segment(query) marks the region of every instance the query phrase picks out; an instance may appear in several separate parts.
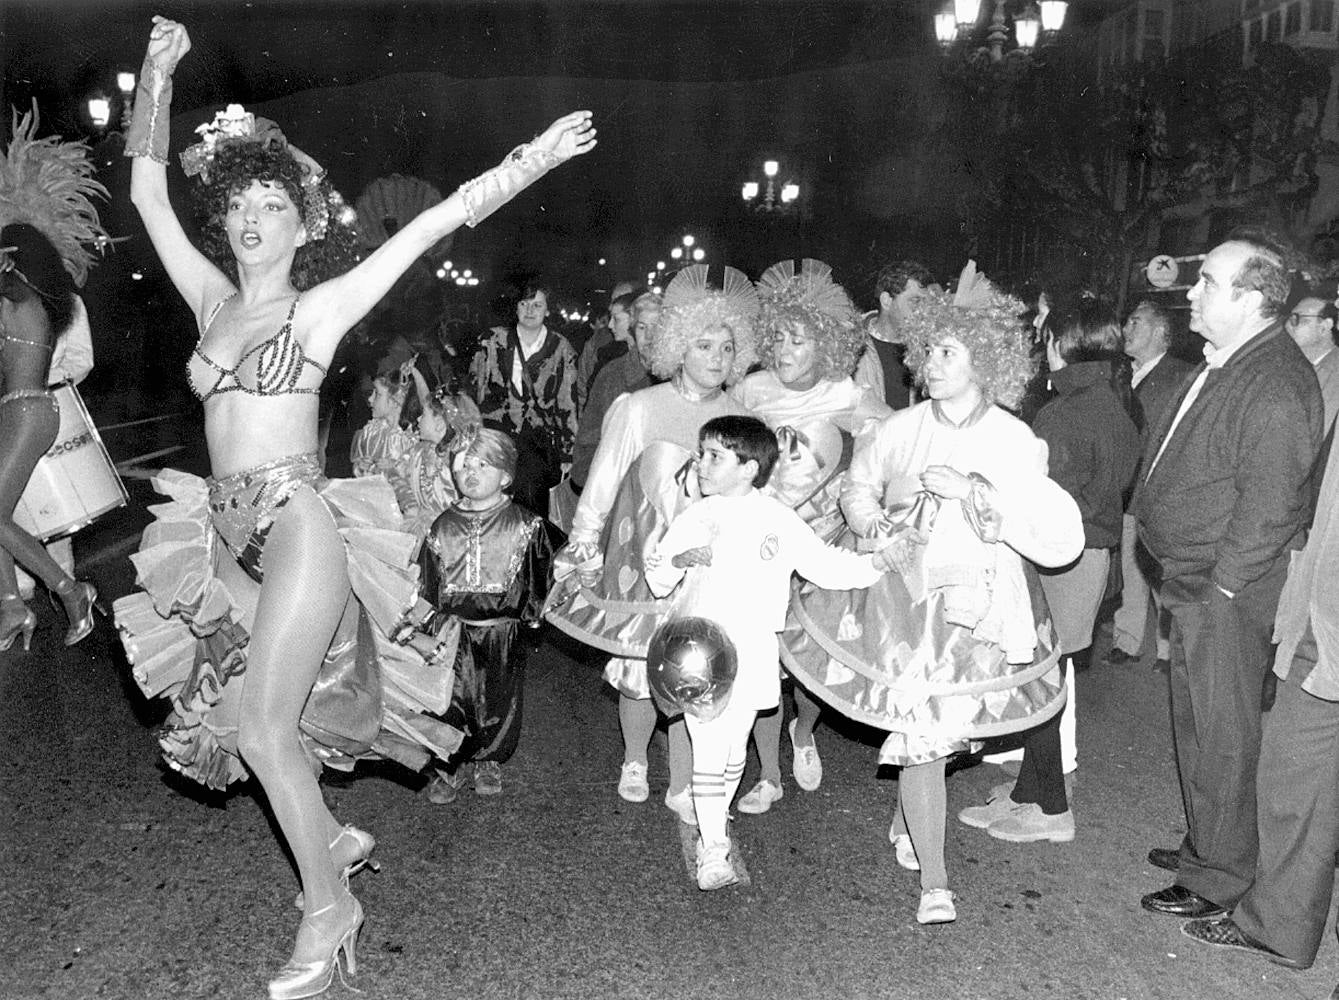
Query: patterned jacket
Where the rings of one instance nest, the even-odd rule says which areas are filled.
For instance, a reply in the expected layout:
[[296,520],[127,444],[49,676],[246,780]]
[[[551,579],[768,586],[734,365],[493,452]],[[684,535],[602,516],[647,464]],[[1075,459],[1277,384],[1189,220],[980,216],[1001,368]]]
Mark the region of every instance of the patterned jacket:
[[535,406],[541,411],[555,433],[563,462],[569,462],[577,427],[578,409],[576,357],[565,338],[549,330],[539,350],[524,362],[536,398],[528,404],[511,378],[513,367],[513,327],[496,327],[482,341],[470,365],[470,380],[484,421],[515,433],[528,418],[533,423]]

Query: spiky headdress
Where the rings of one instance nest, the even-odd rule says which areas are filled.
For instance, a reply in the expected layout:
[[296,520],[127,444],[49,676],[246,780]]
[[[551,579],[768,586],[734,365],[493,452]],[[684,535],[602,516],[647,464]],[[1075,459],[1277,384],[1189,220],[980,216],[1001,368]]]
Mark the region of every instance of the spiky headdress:
[[761,303],[759,356],[764,367],[774,367],[776,339],[788,333],[792,325],[798,324],[804,332],[815,339],[824,379],[836,380],[851,375],[864,345],[864,335],[858,324],[858,313],[843,287],[832,280],[832,268],[818,260],[806,258],[801,261],[798,273],[793,259],[782,261],[769,267],[758,280],[758,290]]
[[653,341],[651,367],[654,374],[667,378],[678,372],[692,339],[708,328],[723,326],[731,330],[734,340],[735,360],[727,381],[732,382],[742,377],[757,360],[755,323],[759,307],[757,292],[744,272],[725,266],[721,288],[715,288],[708,281],[709,268],[704,263],[683,268],[670,282],[663,298],[664,307],[660,326]]
[[93,177],[94,169],[86,143],[62,141],[59,137],[34,138],[39,118],[35,100],[31,112],[21,117],[13,110],[11,142],[0,156],[0,227],[20,222],[34,226],[50,240],[77,286],[83,286],[91,266],[110,241],[90,197],[108,198],[107,189]]
[[907,362],[923,385],[925,367],[931,348],[948,336],[957,340],[970,352],[976,382],[987,400],[1012,409],[1018,405],[1027,382],[1036,371],[1036,362],[1031,353],[1028,331],[1021,318],[1025,310],[1023,302],[1001,290],[976,270],[974,261],[969,260],[960,275],[954,295],[932,289],[903,324],[907,349]]

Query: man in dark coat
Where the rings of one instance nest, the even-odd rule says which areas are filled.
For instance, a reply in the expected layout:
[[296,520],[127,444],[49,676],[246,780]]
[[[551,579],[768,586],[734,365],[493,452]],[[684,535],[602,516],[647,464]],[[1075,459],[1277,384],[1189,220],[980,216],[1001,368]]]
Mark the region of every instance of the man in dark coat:
[[1270,666],[1272,628],[1290,553],[1301,546],[1310,512],[1309,478],[1322,437],[1323,407],[1315,372],[1283,328],[1291,282],[1283,249],[1267,237],[1251,234],[1229,240],[1210,251],[1190,292],[1192,330],[1205,337],[1205,360],[1178,399],[1149,434],[1134,503],[1138,537],[1157,568],[1159,594],[1172,617],[1170,683],[1174,744],[1187,824],[1174,885],[1141,898],[1145,909],[1185,918],[1213,917],[1229,910],[1252,885],[1257,857],[1256,770],[1260,747],[1262,687]]
[[922,265],[913,261],[898,261],[883,267],[876,281],[879,309],[866,315],[866,348],[859,360],[853,377],[856,383],[869,389],[876,397],[894,409],[903,409],[913,403],[912,378],[905,364],[905,338],[899,327],[916,309],[934,283],[933,275]]
[[[1146,444],[1149,429],[1159,426],[1169,406],[1178,399],[1181,388],[1193,366],[1169,352],[1172,328],[1169,310],[1150,299],[1143,299],[1131,311],[1123,327],[1124,351],[1133,363],[1132,386],[1143,417],[1141,430]],[[1150,595],[1147,579],[1135,556],[1135,517],[1127,511],[1123,519],[1120,551],[1122,582],[1121,604],[1114,615],[1112,647],[1106,661],[1118,665],[1139,660],[1145,632]],[[1167,634],[1160,621],[1157,628],[1157,662],[1164,667],[1169,659]]]

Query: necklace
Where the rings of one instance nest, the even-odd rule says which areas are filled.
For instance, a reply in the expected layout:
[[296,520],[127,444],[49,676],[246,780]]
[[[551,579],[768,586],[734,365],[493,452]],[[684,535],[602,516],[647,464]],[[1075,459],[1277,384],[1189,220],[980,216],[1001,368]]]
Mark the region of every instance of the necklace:
[[44,349],[50,353],[53,349],[52,345],[44,343],[16,337],[5,332],[0,333],[0,338],[7,342],[19,343]]
[[681,371],[676,373],[671,381],[675,390],[686,399],[692,402],[700,402],[715,399],[725,391],[720,387],[704,392],[689,388],[685,383]]

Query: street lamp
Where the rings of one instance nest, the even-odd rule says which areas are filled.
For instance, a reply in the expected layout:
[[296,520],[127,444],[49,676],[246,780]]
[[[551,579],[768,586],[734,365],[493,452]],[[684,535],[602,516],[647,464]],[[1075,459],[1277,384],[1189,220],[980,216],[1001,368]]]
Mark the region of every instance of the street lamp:
[[104,128],[109,124],[111,104],[109,99],[101,95],[97,95],[87,100],[87,106],[90,118],[94,127],[100,129]]
[[777,178],[780,172],[780,163],[775,160],[766,160],[763,164],[764,183],[753,180],[745,182],[741,189],[741,197],[747,207],[754,211],[769,213],[784,213],[792,210],[800,195],[800,185],[792,179],[778,185]]
[[[1065,0],[1041,0],[1040,9],[1030,0],[1014,3],[1013,27],[1016,47],[1006,52],[1005,47],[1009,37],[1008,10],[1011,0],[994,0],[993,13],[986,31],[986,44],[976,49],[976,54],[997,64],[1010,54],[1027,55],[1039,45],[1050,42],[1063,26],[1068,4]],[[933,16],[936,39],[946,51],[957,41],[969,37],[977,30],[981,0],[953,0],[952,10],[946,7]]]

